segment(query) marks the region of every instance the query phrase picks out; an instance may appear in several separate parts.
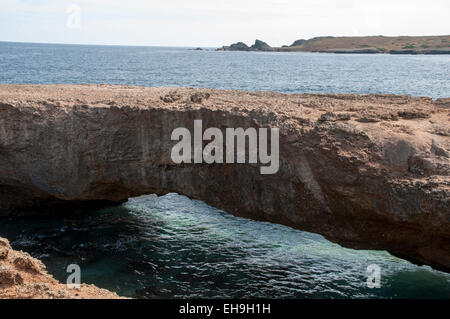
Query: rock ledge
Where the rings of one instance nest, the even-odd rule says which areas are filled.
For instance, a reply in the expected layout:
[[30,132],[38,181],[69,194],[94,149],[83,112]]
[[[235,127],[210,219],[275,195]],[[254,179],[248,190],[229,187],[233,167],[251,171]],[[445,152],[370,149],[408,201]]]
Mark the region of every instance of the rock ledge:
[[47,273],[43,264],[38,260],[33,258],[25,252],[13,250],[10,246],[8,240],[0,237],[0,299],[118,299],[119,295],[97,287],[93,285],[82,284],[79,288],[70,289],[65,285],[60,283]]

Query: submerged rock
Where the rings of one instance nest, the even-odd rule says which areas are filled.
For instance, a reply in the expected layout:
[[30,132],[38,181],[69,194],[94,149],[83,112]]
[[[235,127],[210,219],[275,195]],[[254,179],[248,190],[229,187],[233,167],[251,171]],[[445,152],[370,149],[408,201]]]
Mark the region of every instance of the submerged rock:
[[[0,214],[5,215],[58,212],[72,208],[82,209],[93,204],[120,203],[130,197],[154,193],[159,195],[175,192],[195,198],[236,215],[283,224],[302,230],[320,233],[330,240],[350,248],[387,250],[393,254],[420,264],[427,264],[446,271],[450,271],[450,183],[449,170],[450,136],[444,132],[448,126],[450,99],[413,98],[409,96],[383,95],[321,95],[191,89],[149,88],[125,86],[92,85],[0,85]],[[261,175],[257,164],[175,164],[171,159],[171,149],[177,142],[170,139],[174,128],[184,127],[193,131],[194,119],[202,119],[204,128],[280,128],[280,170],[274,175]]]

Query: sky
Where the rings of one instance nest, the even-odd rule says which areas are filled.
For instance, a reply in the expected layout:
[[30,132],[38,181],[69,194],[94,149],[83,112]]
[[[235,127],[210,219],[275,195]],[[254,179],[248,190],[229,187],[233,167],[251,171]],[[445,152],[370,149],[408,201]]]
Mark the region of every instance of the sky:
[[306,39],[317,36],[354,36],[377,35],[393,36],[402,35],[450,35],[450,0],[444,0],[290,0],[94,0],[0,0],[0,41],[60,43],[128,45],[183,46],[218,47],[240,41],[252,44],[256,38],[262,40],[273,46],[289,44],[298,39]]

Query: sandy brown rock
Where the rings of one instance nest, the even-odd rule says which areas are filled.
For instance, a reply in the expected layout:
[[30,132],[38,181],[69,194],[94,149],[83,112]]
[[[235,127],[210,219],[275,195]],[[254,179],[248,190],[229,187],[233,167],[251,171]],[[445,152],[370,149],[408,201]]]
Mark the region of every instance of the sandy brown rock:
[[[177,192],[198,199],[236,215],[275,222],[318,233],[344,246],[365,249],[384,249],[398,256],[444,270],[450,271],[450,193],[449,160],[450,148],[449,127],[450,99],[413,98],[408,96],[384,95],[323,95],[301,94],[285,95],[281,93],[225,91],[186,88],[180,89],[98,85],[1,85],[0,90],[0,210],[3,215],[58,212],[63,208],[122,201],[132,196],[153,193]],[[175,127],[193,128],[193,119],[203,119],[203,127],[256,127],[280,127],[280,171],[274,175],[261,175],[257,165],[237,164],[174,164],[170,157],[172,145],[171,133]]]
[[0,299],[83,299],[116,299],[120,297],[116,294],[108,291],[91,285],[82,284],[80,288],[69,289],[66,285],[60,283],[47,273],[43,264],[38,260],[33,258],[25,252],[13,250],[6,239],[0,237],[0,251],[7,251],[7,257],[0,260]]

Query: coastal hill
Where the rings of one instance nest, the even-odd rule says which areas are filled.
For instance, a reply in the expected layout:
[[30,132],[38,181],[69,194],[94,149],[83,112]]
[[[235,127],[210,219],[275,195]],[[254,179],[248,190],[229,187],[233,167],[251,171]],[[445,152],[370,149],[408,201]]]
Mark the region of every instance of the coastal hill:
[[[0,192],[0,215],[46,214],[108,204],[119,204],[131,197],[152,193],[162,195],[173,192],[204,201],[208,204],[238,216],[273,222],[324,235],[328,239],[349,248],[386,250],[395,255],[420,264],[426,264],[450,273],[450,131],[448,126],[450,99],[390,95],[290,94],[186,88],[155,88],[103,85],[0,85]],[[204,128],[279,128],[279,171],[275,174],[261,174],[257,164],[175,164],[171,158],[172,147],[176,144],[171,138],[174,128],[186,127],[193,133],[194,119],[203,119]]]
[[272,47],[266,43],[257,39],[251,47],[242,42],[238,42],[228,46],[224,46],[217,50],[232,51],[259,51],[292,52],[314,52],[337,53],[379,53],[402,54],[450,54],[450,35],[444,36],[400,36],[396,37],[376,36],[354,37],[317,37],[307,40],[302,39],[294,41],[292,44],[279,47]]

